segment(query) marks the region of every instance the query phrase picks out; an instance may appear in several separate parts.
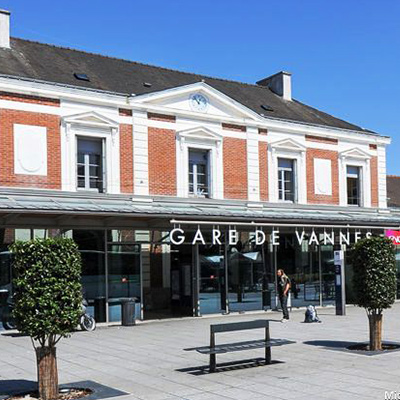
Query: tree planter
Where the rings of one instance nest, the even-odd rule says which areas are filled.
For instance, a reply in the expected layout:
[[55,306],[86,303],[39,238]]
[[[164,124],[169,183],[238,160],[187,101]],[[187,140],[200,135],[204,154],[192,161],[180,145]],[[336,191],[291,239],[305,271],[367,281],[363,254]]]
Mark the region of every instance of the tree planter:
[[9,247],[13,255],[15,272],[14,286],[15,290],[14,298],[15,302],[13,313],[19,332],[30,336],[36,353],[38,384],[38,396],[43,400],[54,400],[59,398],[57,362],[56,357],[56,344],[63,338],[70,336],[79,322],[82,310],[81,257],[76,244],[71,239],[63,238],[56,238],[52,239],[38,239],[26,242],[17,241]]
[[391,307],[395,300],[397,284],[396,279],[396,269],[394,249],[392,242],[388,238],[380,237],[373,237],[359,240],[354,246],[352,251],[353,277],[353,291],[356,304],[366,310],[369,322],[369,336],[370,340],[369,347],[369,351],[382,351],[382,329],[383,311]]
[[[58,391],[54,400],[73,400],[78,399],[89,396],[93,393],[91,389],[74,388],[62,389],[59,392]],[[26,392],[28,393],[23,393],[11,396],[6,399],[8,400],[43,400],[43,397],[39,397],[38,392]]]
[[369,321],[370,341],[370,345],[369,347],[371,351],[375,351],[382,350],[382,329],[383,315],[381,314],[375,314],[373,313],[368,315]]
[[38,386],[38,390],[44,400],[52,400],[58,398],[58,375],[56,353],[56,347],[36,347],[37,366]]

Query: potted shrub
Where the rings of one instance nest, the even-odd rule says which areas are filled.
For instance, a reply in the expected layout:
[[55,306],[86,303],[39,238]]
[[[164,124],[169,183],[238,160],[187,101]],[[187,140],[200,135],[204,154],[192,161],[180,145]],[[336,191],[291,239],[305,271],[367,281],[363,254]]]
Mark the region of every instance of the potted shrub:
[[366,309],[369,321],[370,346],[369,349],[373,351],[378,350],[382,350],[382,330],[383,310],[391,307],[395,300],[396,294],[396,272],[394,248],[390,239],[383,237],[372,237],[367,239],[363,239],[354,245],[352,260],[354,273],[353,278],[353,289],[355,301],[357,305]]
[[58,377],[56,353],[56,345],[61,338],[69,336],[73,330],[77,327],[81,313],[82,294],[81,281],[81,258],[77,246],[72,239],[62,238],[57,238],[22,242],[18,241],[10,246],[16,275],[14,282],[15,293],[14,295],[15,305],[13,313],[19,331],[31,337],[36,353],[37,362],[38,390],[40,398],[44,400],[50,400],[58,398]]

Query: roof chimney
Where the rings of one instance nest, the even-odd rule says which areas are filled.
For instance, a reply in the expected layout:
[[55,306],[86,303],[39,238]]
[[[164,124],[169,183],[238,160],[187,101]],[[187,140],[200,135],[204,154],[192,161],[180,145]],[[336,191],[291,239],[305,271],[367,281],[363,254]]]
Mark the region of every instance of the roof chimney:
[[259,85],[269,87],[274,93],[280,96],[285,100],[292,101],[291,88],[291,73],[283,71],[281,71],[269,77],[263,79],[255,83]]
[[10,48],[10,12],[6,10],[1,10],[0,8],[0,48]]

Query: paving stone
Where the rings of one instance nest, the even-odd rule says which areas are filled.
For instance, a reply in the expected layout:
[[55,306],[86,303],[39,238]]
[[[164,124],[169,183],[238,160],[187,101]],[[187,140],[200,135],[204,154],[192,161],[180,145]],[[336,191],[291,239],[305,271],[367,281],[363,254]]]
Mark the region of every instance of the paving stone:
[[[148,400],[201,400],[226,399],[250,400],[295,398],[299,400],[314,399],[376,399],[385,399],[385,391],[400,391],[400,352],[370,357],[338,351],[339,342],[359,342],[368,340],[368,323],[364,310],[354,307],[348,307],[346,316],[335,316],[333,307],[319,311],[323,324],[303,324],[304,311],[294,311],[288,324],[271,323],[271,337],[294,339],[296,344],[272,349],[272,358],[283,362],[255,368],[232,369],[210,374],[205,370],[199,372],[184,370],[208,365],[208,357],[194,352],[184,352],[184,348],[205,345],[209,342],[209,327],[211,323],[243,321],[264,318],[279,319],[278,313],[249,314],[208,318],[186,318],[173,321],[162,321],[146,322],[130,328],[121,327],[101,328],[92,333],[81,332],[61,341],[57,349],[60,383],[90,380],[130,393],[117,399]],[[31,382],[36,380],[35,355],[28,337],[0,334],[0,396],[20,382]],[[384,313],[384,339],[400,342],[400,302]],[[244,331],[233,334],[217,334],[217,342],[250,340],[262,337],[262,332]],[[262,357],[263,353],[261,349],[217,356],[217,362],[227,362]]]

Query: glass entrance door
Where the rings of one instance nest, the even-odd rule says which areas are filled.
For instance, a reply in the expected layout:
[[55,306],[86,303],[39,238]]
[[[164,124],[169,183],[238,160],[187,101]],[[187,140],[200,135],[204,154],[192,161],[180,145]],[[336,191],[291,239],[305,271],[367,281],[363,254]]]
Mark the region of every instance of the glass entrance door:
[[124,298],[136,298],[139,303],[141,298],[140,260],[140,245],[136,244],[117,244],[113,243],[108,245],[108,300],[109,322],[121,321],[121,303]]
[[322,305],[331,305],[335,304],[335,271],[333,249],[333,245],[320,245],[320,255],[322,286]]
[[229,246],[227,254],[228,270],[228,289],[229,311],[238,312],[263,309],[263,291],[267,285],[265,268],[262,249],[261,247],[257,248],[254,245],[254,241],[248,232],[241,233],[241,240],[234,246]]
[[193,316],[193,284],[192,286],[193,278],[193,246],[189,245],[183,245],[179,246],[171,246],[171,309],[172,315],[179,316]]
[[200,279],[199,286],[199,314],[208,314],[226,312],[226,287],[225,256],[224,252],[225,246],[221,245],[198,245],[198,255],[199,275]]

